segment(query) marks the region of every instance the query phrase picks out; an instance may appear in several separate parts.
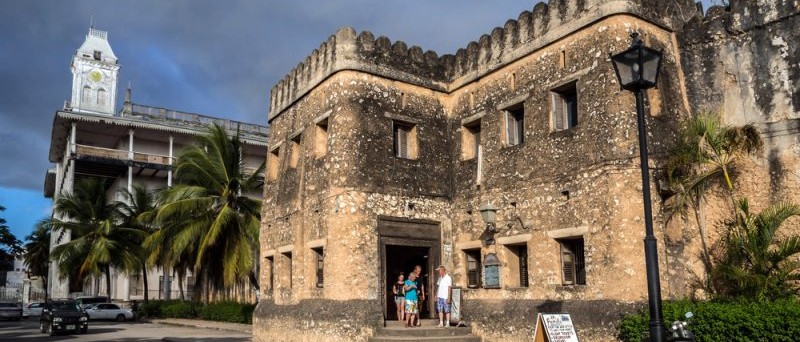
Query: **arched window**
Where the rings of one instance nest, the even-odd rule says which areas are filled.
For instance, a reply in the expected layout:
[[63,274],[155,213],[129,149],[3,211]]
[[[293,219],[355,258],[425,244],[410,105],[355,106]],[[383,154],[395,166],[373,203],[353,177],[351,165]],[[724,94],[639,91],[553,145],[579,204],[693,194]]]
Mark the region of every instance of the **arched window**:
[[89,86],[85,86],[82,90],[81,103],[84,104],[88,104],[90,103],[91,95],[91,89]]
[[106,101],[106,91],[102,88],[97,91],[97,105],[105,105]]

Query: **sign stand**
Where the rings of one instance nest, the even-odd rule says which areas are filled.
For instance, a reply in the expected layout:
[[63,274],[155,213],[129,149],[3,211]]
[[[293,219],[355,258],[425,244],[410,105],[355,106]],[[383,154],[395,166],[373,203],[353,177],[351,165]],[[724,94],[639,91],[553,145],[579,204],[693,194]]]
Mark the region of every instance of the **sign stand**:
[[537,317],[534,333],[534,342],[579,342],[578,338],[573,325],[570,315],[565,313],[551,314],[544,313],[539,313]]

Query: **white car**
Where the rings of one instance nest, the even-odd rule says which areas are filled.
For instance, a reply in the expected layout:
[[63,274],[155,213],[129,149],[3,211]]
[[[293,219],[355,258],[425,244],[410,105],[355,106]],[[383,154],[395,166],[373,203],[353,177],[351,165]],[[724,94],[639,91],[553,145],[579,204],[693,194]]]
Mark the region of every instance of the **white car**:
[[32,302],[23,308],[23,316],[26,317],[37,316],[41,316],[42,310],[44,303],[42,302]]
[[85,309],[86,313],[89,315],[89,319],[94,320],[105,319],[121,321],[132,320],[134,316],[132,311],[128,309],[122,309],[117,304],[107,303],[100,303],[91,306]]

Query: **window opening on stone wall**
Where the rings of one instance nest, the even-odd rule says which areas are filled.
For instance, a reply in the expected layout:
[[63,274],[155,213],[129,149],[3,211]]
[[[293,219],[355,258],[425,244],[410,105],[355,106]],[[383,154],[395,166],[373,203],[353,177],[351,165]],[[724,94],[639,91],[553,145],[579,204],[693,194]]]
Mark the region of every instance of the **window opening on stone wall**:
[[187,276],[185,285],[186,289],[186,297],[191,298],[194,296],[194,291],[196,278],[193,276]]
[[513,245],[505,245],[508,252],[507,263],[509,271],[509,287],[528,287],[528,251],[527,244],[515,244]]
[[102,54],[102,52],[97,50],[96,49],[93,53],[93,56],[94,60],[101,60]]
[[394,120],[392,121],[393,131],[393,139],[394,153],[395,157],[409,159],[417,159],[417,134],[416,125],[414,124]]
[[97,92],[97,97],[96,102],[97,100],[97,105],[105,105],[106,91],[103,89],[99,89]]
[[466,260],[467,288],[481,288],[481,249],[474,249],[472,250],[464,250]]
[[561,260],[563,279],[563,285],[585,285],[586,283],[585,261],[584,254],[584,240],[581,236],[580,238],[574,238],[558,240],[560,244],[561,254]]
[[276,147],[270,151],[268,160],[267,173],[269,180],[276,180],[278,176],[279,165],[280,159],[280,147]]
[[315,266],[316,288],[324,288],[324,251],[322,247],[316,248],[311,248],[314,253]]
[[575,127],[578,123],[578,101],[576,82],[571,83],[555,89],[551,92],[552,96],[552,102],[553,106],[552,111],[552,126],[554,131],[566,130]]
[[91,94],[91,89],[89,86],[85,86],[84,88],[83,86],[81,97],[81,102],[84,104],[90,104]]
[[274,271],[275,267],[274,262],[274,257],[272,256],[267,256],[266,258],[265,256],[266,262],[266,267],[265,267],[268,273],[268,278],[267,282],[266,287],[267,292],[271,292],[274,288]]
[[481,142],[480,138],[481,130],[481,120],[477,119],[462,126],[462,160],[469,160],[478,157]]
[[315,139],[314,146],[315,156],[318,158],[325,156],[327,154],[328,144],[328,118],[326,118],[315,124]]
[[292,252],[287,252],[285,253],[281,253],[283,257],[283,263],[282,267],[283,271],[283,276],[281,282],[282,288],[291,289],[292,287],[292,275],[293,271],[292,258]]
[[141,274],[135,274],[130,277],[129,282],[129,294],[132,296],[138,296],[143,295],[144,282]]
[[565,50],[561,50],[559,56],[559,63],[561,68],[564,69],[567,67],[566,58],[566,52]]
[[[162,275],[163,276],[159,276],[159,280],[158,285],[159,283],[158,294],[158,298],[166,298],[165,296],[164,283],[164,276]],[[170,276],[169,278],[168,276],[168,281],[171,285],[172,283],[172,278],[174,278]],[[166,290],[171,292],[171,288]],[[172,297],[173,296],[169,297],[172,298]]]
[[290,149],[289,154],[290,152],[289,163],[289,168],[296,169],[299,163],[301,152],[301,134],[297,134],[297,135],[291,138]]
[[504,115],[506,146],[515,146],[524,143],[524,103],[522,102],[505,109],[504,111]]
[[489,289],[500,289],[500,268],[501,264],[495,253],[491,253],[486,255],[484,262],[482,276],[483,274],[483,287]]

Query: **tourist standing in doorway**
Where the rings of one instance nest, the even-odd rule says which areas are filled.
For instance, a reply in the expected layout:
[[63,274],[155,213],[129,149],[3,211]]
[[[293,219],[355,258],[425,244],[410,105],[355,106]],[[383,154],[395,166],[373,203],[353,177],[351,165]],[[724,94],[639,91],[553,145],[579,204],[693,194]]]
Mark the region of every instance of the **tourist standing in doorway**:
[[439,323],[438,327],[448,327],[449,325],[451,309],[452,279],[447,273],[446,269],[442,264],[437,267],[439,274],[439,278],[437,282],[437,307],[439,319]]
[[[416,280],[415,282],[418,288],[418,308],[422,308],[424,304],[425,298],[426,300],[425,293],[425,283],[424,278],[422,274],[422,269],[420,265],[416,265],[413,272],[416,276]],[[416,326],[421,326],[420,318],[421,312],[420,310],[420,314],[416,315]]]
[[394,296],[394,300],[396,307],[397,319],[402,322],[405,318],[404,316],[405,296],[404,287],[405,285],[404,274],[401,272],[398,276],[396,281],[393,286],[392,289]]
[[413,327],[414,317],[418,311],[418,300],[416,278],[416,274],[412,272],[404,283],[405,301],[406,327]]

